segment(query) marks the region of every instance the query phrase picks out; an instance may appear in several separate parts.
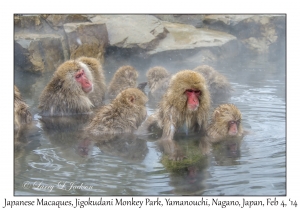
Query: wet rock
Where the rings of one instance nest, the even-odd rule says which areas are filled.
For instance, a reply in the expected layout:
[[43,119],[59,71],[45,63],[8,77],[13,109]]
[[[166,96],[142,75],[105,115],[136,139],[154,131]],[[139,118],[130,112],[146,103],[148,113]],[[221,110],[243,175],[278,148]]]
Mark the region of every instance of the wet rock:
[[91,22],[105,22],[107,27],[110,45],[113,46],[123,48],[138,48],[148,50],[154,49],[160,39],[164,38],[168,32],[161,23],[161,21],[155,17],[150,15],[98,15],[91,17]]
[[70,52],[70,59],[74,59],[82,56],[93,57],[99,59],[103,64],[104,58],[105,49],[108,44],[108,35],[105,23],[69,23],[64,25],[64,29],[66,33]]
[[18,66],[21,70],[26,71],[37,73],[41,73],[49,71],[53,71],[65,60],[62,47],[61,36],[53,34],[16,34],[14,42],[14,56],[15,66]]

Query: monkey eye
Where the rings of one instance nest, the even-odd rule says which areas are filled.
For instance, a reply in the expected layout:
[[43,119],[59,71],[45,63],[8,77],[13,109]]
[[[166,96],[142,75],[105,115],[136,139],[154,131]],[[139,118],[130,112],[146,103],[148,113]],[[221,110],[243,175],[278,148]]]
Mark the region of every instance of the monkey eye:
[[191,89],[188,89],[185,91],[190,92],[195,92]]
[[81,77],[83,73],[79,73],[81,74],[77,74],[76,77],[76,78],[80,78]]
[[231,125],[236,123],[236,122],[232,120],[233,121],[229,121],[230,126]]
[[197,93],[201,93],[201,91],[200,90],[196,90],[193,92]]

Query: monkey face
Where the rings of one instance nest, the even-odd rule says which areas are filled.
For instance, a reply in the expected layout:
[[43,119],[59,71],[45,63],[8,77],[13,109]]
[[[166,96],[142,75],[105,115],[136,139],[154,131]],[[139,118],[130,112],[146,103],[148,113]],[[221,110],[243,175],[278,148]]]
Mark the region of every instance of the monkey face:
[[89,79],[88,78],[84,70],[82,69],[80,69],[80,70],[76,72],[75,76],[75,80],[81,85],[82,89],[85,93],[88,93],[93,90],[93,86]]

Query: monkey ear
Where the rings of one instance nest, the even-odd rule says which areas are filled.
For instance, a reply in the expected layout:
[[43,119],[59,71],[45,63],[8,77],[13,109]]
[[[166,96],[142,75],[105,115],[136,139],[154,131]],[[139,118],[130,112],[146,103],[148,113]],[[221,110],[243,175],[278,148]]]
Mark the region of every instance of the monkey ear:
[[128,98],[131,103],[134,103],[135,99],[136,98],[132,95],[130,96],[128,97],[130,98]]
[[217,119],[220,115],[220,113],[217,109],[214,114],[214,119]]

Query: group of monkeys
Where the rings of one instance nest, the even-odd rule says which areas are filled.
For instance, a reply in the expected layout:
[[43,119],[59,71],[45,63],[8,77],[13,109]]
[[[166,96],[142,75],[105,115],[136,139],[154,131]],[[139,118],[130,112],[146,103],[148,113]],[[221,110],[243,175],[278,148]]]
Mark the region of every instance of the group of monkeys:
[[[89,57],[80,57],[80,58],[66,61],[58,67],[50,81],[43,90],[39,99],[40,116],[51,117],[82,115],[91,115],[91,119],[84,128],[84,134],[97,137],[102,141],[107,141],[115,135],[134,133],[138,135],[146,134],[153,126],[162,130],[162,135],[159,141],[162,143],[164,151],[172,160],[182,160],[184,156],[174,140],[174,134],[183,126],[205,138],[201,138],[199,146],[204,154],[208,154],[211,143],[219,142],[229,137],[238,137],[244,135],[241,123],[241,112],[234,104],[222,104],[217,107],[210,117],[211,102],[215,103],[218,99],[230,96],[231,88],[230,84],[225,77],[208,65],[199,66],[193,70],[181,70],[172,76],[164,67],[158,66],[149,69],[146,74],[148,82],[137,85],[138,71],[130,65],[120,67],[114,75],[109,85],[106,88],[104,72],[101,65],[97,59]],[[31,122],[32,118],[27,105],[22,99],[18,88],[14,86],[14,121],[15,131],[19,130],[23,125]],[[146,106],[148,99],[157,104],[157,109],[152,115],[148,116]],[[150,88],[147,96],[144,89],[146,84]],[[104,104],[108,100],[108,104]]]

